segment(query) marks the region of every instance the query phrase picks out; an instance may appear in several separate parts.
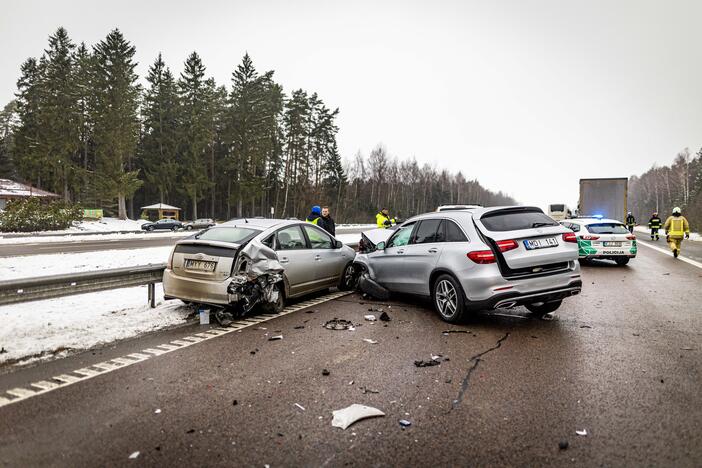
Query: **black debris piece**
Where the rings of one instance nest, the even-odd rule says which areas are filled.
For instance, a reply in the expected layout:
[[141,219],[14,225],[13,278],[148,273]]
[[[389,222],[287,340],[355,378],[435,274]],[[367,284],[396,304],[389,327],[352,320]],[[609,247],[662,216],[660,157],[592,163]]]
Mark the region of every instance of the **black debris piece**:
[[452,379],[451,378],[447,378],[445,381],[445,383],[449,384],[452,383]]
[[[3,347],[1,348],[0,349],[0,354],[3,354],[9,352]],[[94,352],[93,354],[95,354]]]
[[468,334],[471,332],[468,330],[446,330],[442,332],[445,335],[447,335],[451,333],[463,333]]
[[368,309],[368,312],[383,312],[383,309],[371,307],[371,308]]
[[328,321],[323,325],[325,329],[336,330],[347,330],[354,327],[353,323],[350,321],[342,319],[335,318]]
[[581,325],[580,328],[587,328],[591,329],[592,327],[588,325]]
[[295,326],[294,329],[303,329],[305,328],[304,325],[298,325],[300,326]]
[[282,340],[283,338],[283,336],[282,335],[278,335],[276,336],[272,336],[268,338],[268,341],[273,341]]
[[391,320],[391,319],[387,313],[383,311],[380,315],[379,318],[380,322],[381,321],[387,322]]
[[560,450],[566,450],[569,446],[569,445],[568,441],[564,439],[565,440],[560,440],[558,445]]
[[306,310],[305,313],[311,314],[317,312],[314,310]]
[[232,405],[233,406],[239,405],[238,404],[238,400],[234,399],[236,400],[233,400]]
[[369,393],[374,394],[378,394],[379,392],[379,391],[367,388],[367,387],[362,386],[360,387],[359,387],[363,394],[367,394]]
[[278,431],[277,436],[282,437],[284,437],[284,434],[279,432]]
[[161,449],[161,447],[160,446],[156,446],[155,449],[156,451],[160,451]]
[[189,429],[189,430],[185,432],[188,434],[190,434],[195,433],[195,429]]
[[663,383],[664,383],[664,379],[661,379],[660,382]]
[[330,375],[330,371],[326,369],[323,369],[322,371],[322,375],[324,376],[328,376]]
[[415,360],[413,364],[417,367],[429,367],[433,366],[440,365],[440,361],[431,359],[429,360]]

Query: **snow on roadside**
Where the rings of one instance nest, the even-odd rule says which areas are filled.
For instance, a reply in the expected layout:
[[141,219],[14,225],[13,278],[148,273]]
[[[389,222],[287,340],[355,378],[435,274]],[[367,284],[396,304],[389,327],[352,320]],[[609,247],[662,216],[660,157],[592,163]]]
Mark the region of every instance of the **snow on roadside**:
[[33,244],[59,242],[75,242],[92,241],[96,240],[101,241],[139,239],[151,239],[159,237],[167,237],[180,236],[185,237],[193,235],[193,231],[164,231],[149,233],[144,232],[140,233],[134,233],[126,232],[122,233],[102,234],[73,236],[69,234],[65,235],[20,237],[3,238],[0,233],[0,245],[7,244]]
[[45,254],[11,257],[0,257],[0,280],[5,280],[70,273],[74,273],[163,263],[167,262],[173,246],[161,246],[128,250],[115,250],[52,254]]
[[[640,236],[642,240],[650,239],[650,229],[645,226],[635,226],[634,230],[638,233],[646,234],[646,236]],[[691,232],[689,240],[693,241],[702,242],[702,237],[699,233]],[[665,237],[665,231],[662,227],[659,231],[659,236],[664,239]]]
[[[56,353],[63,354],[68,350],[81,350],[184,323],[192,308],[185,305],[180,300],[159,301],[155,310],[147,305],[147,290],[145,286],[71,296],[57,299],[9,305],[0,307],[0,347],[6,351],[0,355],[0,363],[21,361],[21,365],[38,358],[50,358]],[[164,298],[161,284],[156,287],[157,297]]]

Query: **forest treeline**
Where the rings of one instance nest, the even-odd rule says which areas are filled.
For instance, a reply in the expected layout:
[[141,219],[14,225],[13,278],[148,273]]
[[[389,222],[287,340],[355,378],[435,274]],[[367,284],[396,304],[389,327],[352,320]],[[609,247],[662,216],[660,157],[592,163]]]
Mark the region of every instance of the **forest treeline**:
[[448,203],[513,204],[511,197],[484,189],[477,181],[410,160],[392,159],[381,145],[368,154],[342,158],[336,143],[338,108],[329,108],[317,94],[298,89],[286,94],[271,72],[258,72],[247,53],[233,71],[228,87],[214,82],[196,51],[187,56],[182,72],[176,77],[158,54],[142,85],[136,73],[135,48],[117,28],[92,47],[74,43],[62,27],[49,37],[48,46],[40,58],[28,58],[21,67],[16,96],[0,113],[0,177],[18,180],[59,194],[67,201],[79,203],[85,208],[103,208],[108,215],[139,217],[139,206],[160,202],[182,207],[185,218],[210,217],[221,219],[243,216],[270,216],[272,207],[277,217],[305,216],[312,204],[329,204],[338,222],[367,221],[383,206],[394,214],[406,217]]
[[693,156],[689,149],[685,149],[679,152],[670,166],[654,166],[640,176],[632,176],[629,180],[629,193],[628,204],[638,223],[645,224],[655,210],[663,220],[670,215],[673,208],[679,206],[691,224],[691,229],[700,231],[702,222],[702,148]]

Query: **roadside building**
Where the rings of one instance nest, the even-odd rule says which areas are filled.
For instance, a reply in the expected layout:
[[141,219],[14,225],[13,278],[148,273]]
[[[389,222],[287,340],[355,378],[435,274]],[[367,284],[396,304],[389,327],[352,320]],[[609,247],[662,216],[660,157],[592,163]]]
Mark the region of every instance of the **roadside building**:
[[141,218],[151,221],[156,221],[160,219],[172,219],[179,220],[181,208],[161,203],[151,205],[142,207],[141,208],[142,211]]
[[8,202],[12,200],[36,197],[47,199],[56,199],[61,198],[60,195],[40,189],[8,179],[0,179],[0,210],[4,210]]

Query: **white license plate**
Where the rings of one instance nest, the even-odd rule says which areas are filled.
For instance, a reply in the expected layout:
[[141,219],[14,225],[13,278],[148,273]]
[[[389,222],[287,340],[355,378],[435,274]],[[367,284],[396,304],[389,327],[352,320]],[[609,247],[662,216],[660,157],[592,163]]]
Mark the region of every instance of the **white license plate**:
[[621,247],[622,245],[622,243],[618,241],[604,241],[603,244],[604,247]]
[[185,267],[186,269],[202,271],[209,272],[213,272],[215,269],[217,263],[210,261],[199,260],[185,259]]
[[544,238],[541,239],[524,240],[524,244],[527,250],[531,250],[543,248],[547,248],[554,247],[558,246],[558,241],[554,238]]

